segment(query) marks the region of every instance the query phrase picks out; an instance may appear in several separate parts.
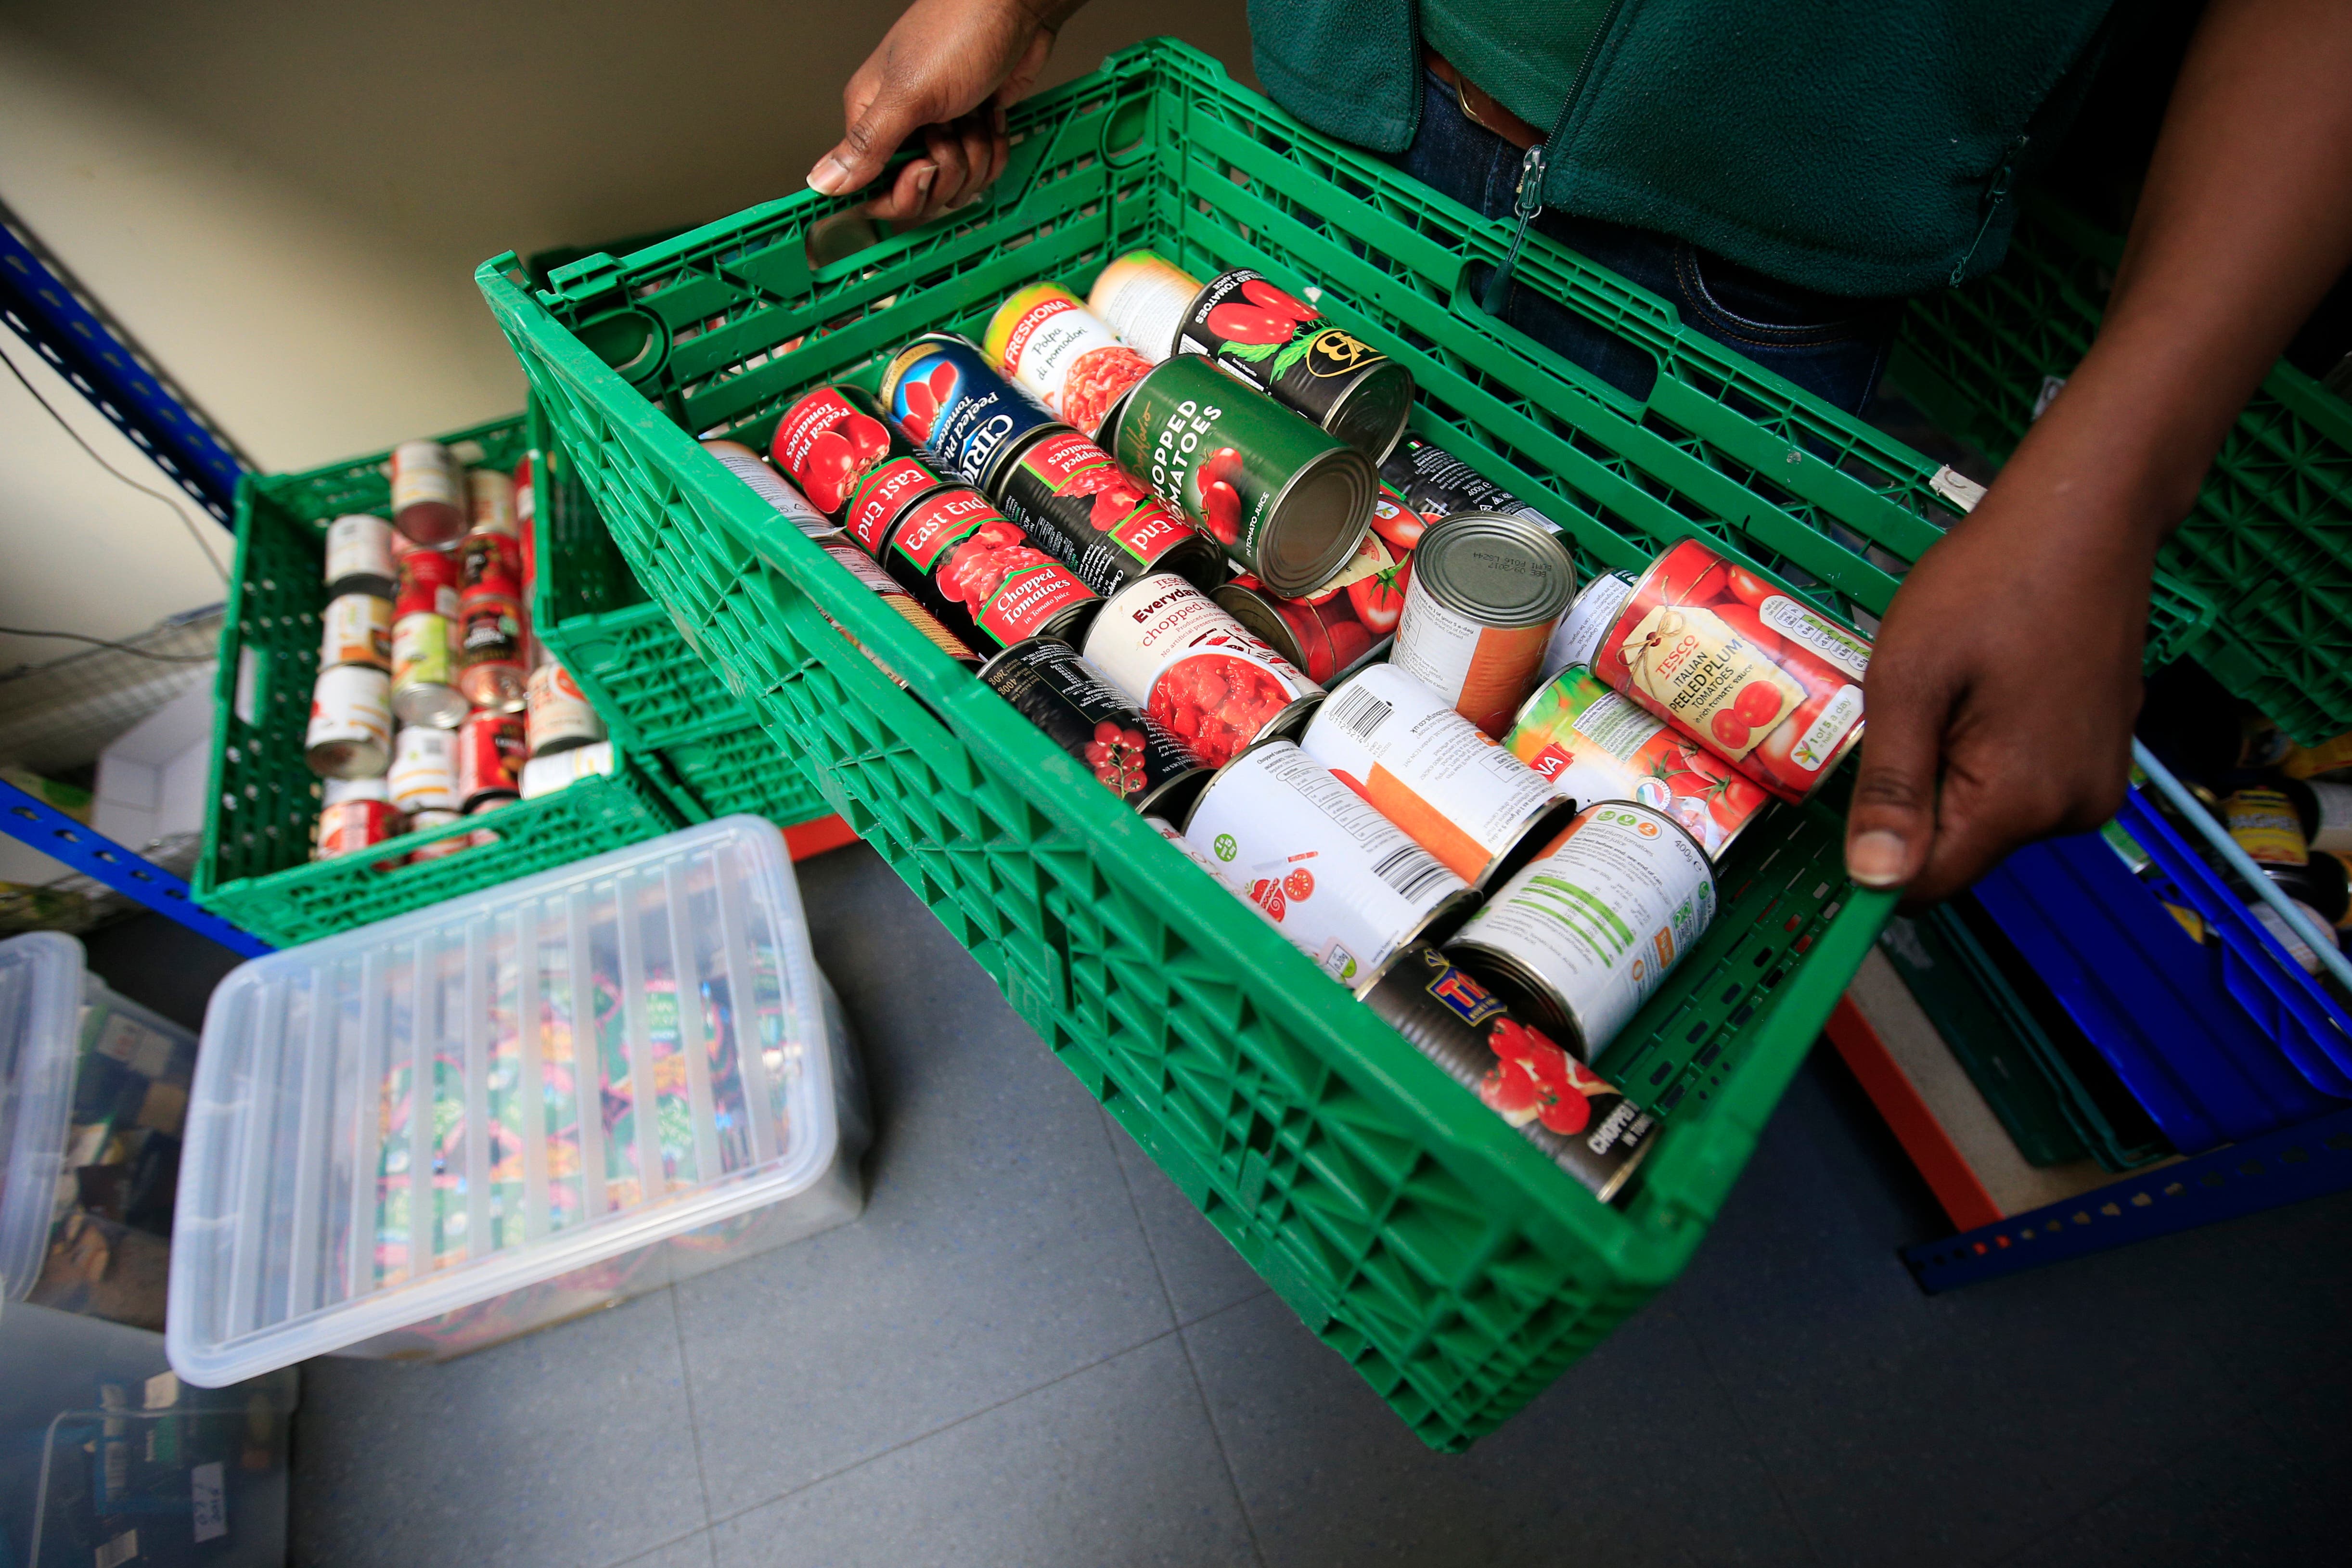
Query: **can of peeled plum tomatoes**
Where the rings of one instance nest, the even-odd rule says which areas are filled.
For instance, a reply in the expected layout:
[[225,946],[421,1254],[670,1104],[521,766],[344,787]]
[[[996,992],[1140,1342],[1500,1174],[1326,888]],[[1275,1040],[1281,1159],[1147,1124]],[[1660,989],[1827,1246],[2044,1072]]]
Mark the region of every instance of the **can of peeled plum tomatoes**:
[[1182,578],[1164,574],[1139,580],[1106,601],[1083,639],[1085,658],[1208,766],[1222,767],[1247,746],[1269,735],[1293,734],[1307,720],[1323,689]]
[[1314,593],[1293,599],[1273,594],[1251,574],[1240,574],[1212,590],[1213,598],[1319,684],[1328,685],[1388,647],[1398,623],[1410,562],[1394,556],[1380,535],[1368,532],[1357,553],[1334,579]]
[[312,771],[323,778],[348,779],[383,774],[390,758],[391,732],[388,677],[380,669],[348,664],[327,668],[316,679],[305,740],[305,757]]
[[1210,534],[1231,559],[1278,595],[1295,595],[1318,589],[1350,559],[1369,528],[1377,479],[1365,456],[1197,355],[1183,355],[1159,365],[1137,387],[1120,410],[1110,446],[1120,466],[1143,479],[1165,503]]
[[1097,436],[1121,400],[1150,368],[1152,362],[1119,341],[1109,327],[1059,284],[1039,282],[1014,293],[997,310],[983,335],[982,347],[1015,384],[1090,439]]
[[885,421],[881,405],[873,395],[853,384],[821,385],[802,397],[782,414],[772,437],[769,454],[776,467],[818,510],[833,521],[845,522],[851,498],[864,478],[887,464],[915,458],[915,449]]
[[1685,540],[1664,552],[1636,581],[1623,607],[1604,633],[1592,660],[1593,673],[1779,797],[1798,804],[1809,797],[1862,737],[1869,642],[1760,575],[1733,563],[1698,540]]
[[1003,513],[1097,593],[1113,594],[1127,583],[1157,572],[1173,572],[1200,585],[1213,584],[1224,575],[1225,559],[1214,542],[1172,512],[1127,473],[1094,441],[1068,427],[1052,426],[1033,435],[999,466],[992,496]]
[[1414,942],[1440,933],[1476,900],[1465,883],[1290,741],[1277,738],[1253,746],[1212,778],[1185,824],[1185,838],[1228,874],[1245,897],[1264,910],[1288,940],[1360,997],[1376,982],[1391,961]]
[[887,570],[960,640],[994,651],[1034,637],[1074,634],[1101,600],[1065,567],[1037,548],[976,490],[955,485],[928,493],[906,508],[881,560]]
[[1416,547],[1391,661],[1433,688],[1488,735],[1499,737],[1534,684],[1553,627],[1574,596],[1574,560],[1556,534],[1541,524],[1506,513],[1456,513],[1426,530]]
[[1440,695],[1393,664],[1373,664],[1332,689],[1299,738],[1300,750],[1330,771],[1473,888],[1481,889],[1508,877],[1576,814],[1574,806],[1559,790],[1454,710]]
[[468,495],[463,477],[464,469],[446,447],[433,440],[405,441],[394,448],[391,458],[391,506],[394,526],[411,542],[428,546],[444,544],[460,536],[467,530]]
[[893,357],[883,372],[878,394],[890,419],[946,468],[982,491],[992,491],[997,470],[1031,434],[1059,423],[1043,406],[1005,379],[980,346],[953,334],[934,333],[917,338]]
[[1501,889],[1447,946],[1448,953],[1503,997],[1512,1012],[1539,1026],[1582,1060],[1590,1061],[1609,1044],[1706,931],[1713,917],[1717,894],[1711,865],[1703,847],[1666,815],[1635,803],[1612,802],[1590,806]]
[[457,732],[457,789],[463,810],[468,814],[483,809],[486,805],[519,796],[520,773],[526,759],[525,722],[520,714],[478,711],[468,715]]
[[1620,1198],[1653,1140],[1654,1122],[1617,1089],[1536,1029],[1510,1016],[1502,1001],[1434,948],[1418,942],[1399,956],[1365,996],[1364,1003],[1423,1054],[1605,1204]]
[[325,859],[354,853],[383,843],[401,834],[404,827],[401,813],[388,803],[371,799],[352,799],[323,807],[319,816],[315,858]]
[[389,598],[394,595],[399,576],[394,549],[394,531],[384,519],[370,514],[351,514],[337,518],[328,529],[324,576],[327,592],[331,599],[354,593]]
[[1255,270],[1241,268],[1212,279],[1190,304],[1177,339],[1178,353],[1206,355],[1233,375],[1278,401],[1378,464],[1389,455],[1404,432],[1415,389],[1411,372],[1351,334],[1329,324],[1317,308],[1281,289]]
[[979,678],[1123,801],[1139,811],[1181,815],[1213,773],[1156,721],[1132,705],[1067,643],[1054,637],[1031,638],[996,656],[979,671]]
[[1171,356],[1190,306],[1202,290],[1201,281],[1163,257],[1148,250],[1137,250],[1115,258],[1100,271],[1088,297],[1088,307],[1118,338],[1146,360],[1155,364]]
[[820,511],[807,497],[782,478],[751,447],[730,439],[705,438],[700,445],[801,532],[812,538],[822,538],[838,532],[841,525]]
[[372,595],[352,593],[331,599],[322,618],[320,668],[344,664],[360,665],[390,672],[391,659],[392,600]]
[[530,672],[527,684],[526,729],[528,755],[536,758],[605,740],[605,726],[575,682],[558,662],[548,658]]

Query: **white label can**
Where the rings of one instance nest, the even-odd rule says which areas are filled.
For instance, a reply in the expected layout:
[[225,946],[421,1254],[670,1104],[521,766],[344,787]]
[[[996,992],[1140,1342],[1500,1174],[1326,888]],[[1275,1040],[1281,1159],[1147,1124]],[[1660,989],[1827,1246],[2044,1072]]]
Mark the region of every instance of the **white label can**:
[[1510,514],[1461,511],[1430,527],[1418,542],[1391,659],[1436,690],[1481,730],[1499,738],[1532,687],[1556,625],[1573,597],[1575,563],[1549,528]]
[[322,669],[341,665],[359,665],[389,672],[392,661],[392,599],[370,594],[348,593],[331,599],[322,618],[322,635],[320,665]]
[[510,475],[486,468],[473,468],[467,473],[469,496],[469,531],[494,533],[511,538],[518,535],[519,527],[514,498],[514,480]]
[[457,738],[455,731],[428,725],[408,724],[398,729],[389,776],[390,799],[404,811],[457,811],[460,802],[456,778]]
[[1087,301],[1093,314],[1106,323],[1120,341],[1156,364],[1170,356],[1190,306],[1202,291],[1202,282],[1154,251],[1136,250],[1116,258],[1101,269]]
[[393,449],[391,463],[391,507],[394,527],[418,544],[437,545],[457,538],[466,531],[467,496],[458,464],[449,451],[438,442],[426,440],[405,442]]
[[1157,574],[1135,581],[1105,603],[1087,631],[1083,656],[1209,766],[1221,767],[1258,739],[1289,731],[1307,718],[1306,700],[1321,696],[1322,689],[1182,577],[1171,574]]
[[398,575],[392,525],[383,518],[369,514],[350,514],[333,520],[327,531],[324,578],[330,597],[351,594],[371,594],[389,598],[396,589]]
[[531,800],[561,789],[586,776],[612,774],[615,766],[613,748],[609,742],[579,747],[526,762],[520,774],[520,792],[523,800]]
[[340,665],[323,671],[316,680],[305,742],[306,762],[323,778],[351,778],[383,774],[390,757],[391,730],[389,679],[383,671],[357,665]]
[[840,533],[841,526],[824,515],[801,491],[786,480],[750,447],[733,440],[704,439],[702,446],[760,496],[761,500],[809,538],[823,538]]
[[526,712],[528,753],[534,758],[604,740],[605,726],[569,673],[551,659],[533,669],[528,682]]

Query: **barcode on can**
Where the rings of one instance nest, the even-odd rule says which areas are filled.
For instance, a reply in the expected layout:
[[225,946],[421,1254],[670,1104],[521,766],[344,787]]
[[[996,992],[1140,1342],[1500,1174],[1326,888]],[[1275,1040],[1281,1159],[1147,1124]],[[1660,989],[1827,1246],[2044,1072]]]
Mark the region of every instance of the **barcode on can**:
[[1379,698],[1366,686],[1360,684],[1349,688],[1332,702],[1330,716],[1333,721],[1356,736],[1358,740],[1367,742],[1378,731],[1393,710],[1393,704]]
[[1391,853],[1374,866],[1375,874],[1401,896],[1410,901],[1415,901],[1424,890],[1434,885],[1454,879],[1454,874],[1417,845],[1408,845]]

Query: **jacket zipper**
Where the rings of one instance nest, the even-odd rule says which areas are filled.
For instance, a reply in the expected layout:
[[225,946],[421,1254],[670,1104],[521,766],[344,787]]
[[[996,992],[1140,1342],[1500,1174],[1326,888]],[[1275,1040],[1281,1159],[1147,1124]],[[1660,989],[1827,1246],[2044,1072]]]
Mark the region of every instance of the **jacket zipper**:
[[2002,160],[1992,174],[1980,202],[1980,220],[1979,227],[1967,250],[1954,267],[1948,279],[1949,286],[1958,287],[1963,281],[1968,267],[1979,247],[1997,215],[2011,195],[2016,168],[2031,138],[2021,132],[2012,140],[2005,150]]
[[1612,0],[1588,43],[1549,136],[1526,152],[1514,196],[1514,214],[1517,223],[1506,257],[1481,297],[1481,307],[1487,314],[1500,316],[1518,257],[1530,225],[1542,209],[1548,149],[1561,137],[1585,88],[1598,55],[1622,8],[1625,0]]

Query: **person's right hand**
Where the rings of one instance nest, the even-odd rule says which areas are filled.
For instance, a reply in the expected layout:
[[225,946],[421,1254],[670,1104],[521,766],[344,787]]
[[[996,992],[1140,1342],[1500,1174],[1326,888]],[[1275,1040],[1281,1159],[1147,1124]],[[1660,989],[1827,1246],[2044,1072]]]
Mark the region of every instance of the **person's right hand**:
[[901,222],[919,221],[971,199],[1002,173],[1009,153],[1003,110],[1032,89],[1060,26],[1083,0],[915,0],[844,89],[845,137],[811,169],[807,184],[823,194],[837,195],[865,187],[876,179],[898,148],[919,132],[922,150],[865,209],[875,217]]

